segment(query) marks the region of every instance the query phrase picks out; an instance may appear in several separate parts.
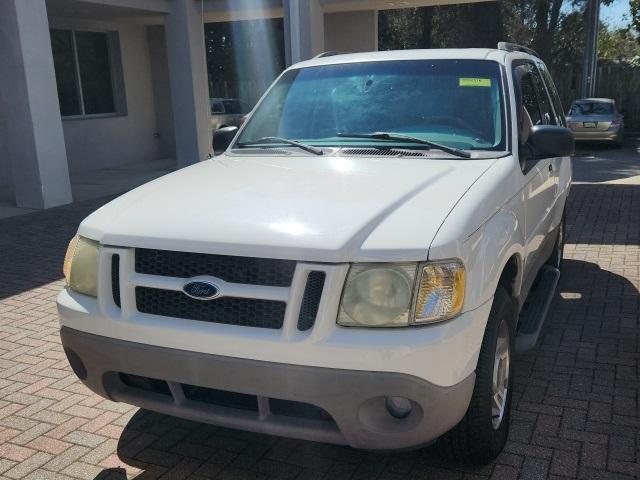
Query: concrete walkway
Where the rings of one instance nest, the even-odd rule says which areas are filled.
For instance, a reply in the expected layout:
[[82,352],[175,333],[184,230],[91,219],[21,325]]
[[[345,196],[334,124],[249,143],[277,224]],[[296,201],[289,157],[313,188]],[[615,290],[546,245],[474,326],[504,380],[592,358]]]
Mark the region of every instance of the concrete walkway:
[[602,183],[578,183],[573,186],[567,217],[567,240],[562,280],[537,349],[517,359],[512,422],[507,448],[495,463],[476,469],[445,463],[433,448],[403,453],[383,454],[230,430],[181,420],[101,399],[85,388],[70,370],[60,345],[54,297],[62,286],[61,267],[66,244],[75,232],[79,221],[108,199],[92,200],[0,221],[0,477],[8,479],[98,479],[122,480],[126,478],[209,479],[379,479],[383,480],[448,479],[631,479],[640,477],[640,417],[638,413],[640,310],[640,185],[616,183],[640,164],[636,144],[622,151],[597,150],[597,173],[587,155],[574,160],[576,179],[592,179]]

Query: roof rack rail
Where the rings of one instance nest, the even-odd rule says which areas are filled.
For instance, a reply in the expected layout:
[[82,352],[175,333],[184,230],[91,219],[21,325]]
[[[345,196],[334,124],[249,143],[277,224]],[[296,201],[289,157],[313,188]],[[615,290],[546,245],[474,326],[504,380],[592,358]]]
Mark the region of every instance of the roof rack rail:
[[498,42],[497,49],[511,52],[516,51],[526,53],[534,56],[539,58],[540,57],[537,52],[532,49],[518,44],[507,42]]
[[341,55],[350,53],[351,52],[333,51],[327,51],[319,54],[312,58],[315,58],[313,59],[328,57],[337,55]]

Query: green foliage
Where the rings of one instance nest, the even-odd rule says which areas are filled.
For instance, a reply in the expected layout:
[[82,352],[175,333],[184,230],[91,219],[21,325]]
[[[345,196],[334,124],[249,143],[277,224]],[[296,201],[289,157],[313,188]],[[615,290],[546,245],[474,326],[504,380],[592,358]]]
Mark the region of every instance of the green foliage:
[[610,30],[605,24],[601,24],[599,34],[598,55],[600,59],[606,59],[629,60],[640,56],[640,42],[637,34],[628,28],[622,28],[614,30]]
[[379,12],[379,50],[422,48],[439,48],[494,47],[503,37],[500,2],[488,2],[430,7],[412,8],[393,10],[383,10]]
[[[554,69],[559,70],[565,66],[581,63],[584,55],[585,31],[585,9],[588,0],[503,0],[499,2],[484,2],[472,4],[379,11],[379,49],[470,47],[493,47],[500,39],[531,47]],[[599,57],[606,59],[619,59],[628,61],[639,56],[640,37],[630,28],[612,29],[603,23],[600,28]],[[640,25],[640,0],[631,0],[633,21]],[[613,0],[600,0],[603,5],[611,4]]]
[[[640,34],[640,0],[630,0],[631,22],[632,27]],[[636,41],[640,42],[640,35],[636,36]]]

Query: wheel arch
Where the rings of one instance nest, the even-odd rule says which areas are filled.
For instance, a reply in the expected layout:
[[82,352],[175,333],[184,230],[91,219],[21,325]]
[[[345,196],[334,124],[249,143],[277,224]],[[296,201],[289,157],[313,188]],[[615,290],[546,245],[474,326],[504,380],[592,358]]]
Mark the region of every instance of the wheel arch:
[[522,277],[522,271],[523,267],[522,262],[522,257],[517,253],[513,253],[506,261],[502,269],[496,288],[503,287],[512,299],[517,300],[519,296]]

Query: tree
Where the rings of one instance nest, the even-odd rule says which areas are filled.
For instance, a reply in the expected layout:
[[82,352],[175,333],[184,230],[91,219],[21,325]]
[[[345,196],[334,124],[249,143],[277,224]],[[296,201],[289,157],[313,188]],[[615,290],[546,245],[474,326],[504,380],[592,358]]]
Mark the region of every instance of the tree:
[[[395,49],[421,48],[489,47],[493,48],[503,37],[500,2],[495,1],[457,5],[449,5],[445,6],[412,8],[393,10],[382,10],[379,14],[379,46],[380,50]],[[491,28],[486,27],[491,24]]]
[[607,59],[624,60],[629,61],[634,59],[640,55],[640,43],[637,36],[628,28],[620,28],[613,30],[609,29],[607,25],[603,23],[600,26],[599,36],[598,55],[599,59]]
[[636,38],[639,43],[640,41],[640,0],[630,0],[631,22],[632,26],[638,34]]
[[560,17],[561,8],[564,0],[536,0],[535,5],[535,20],[534,49],[538,52],[550,52],[557,29]]

